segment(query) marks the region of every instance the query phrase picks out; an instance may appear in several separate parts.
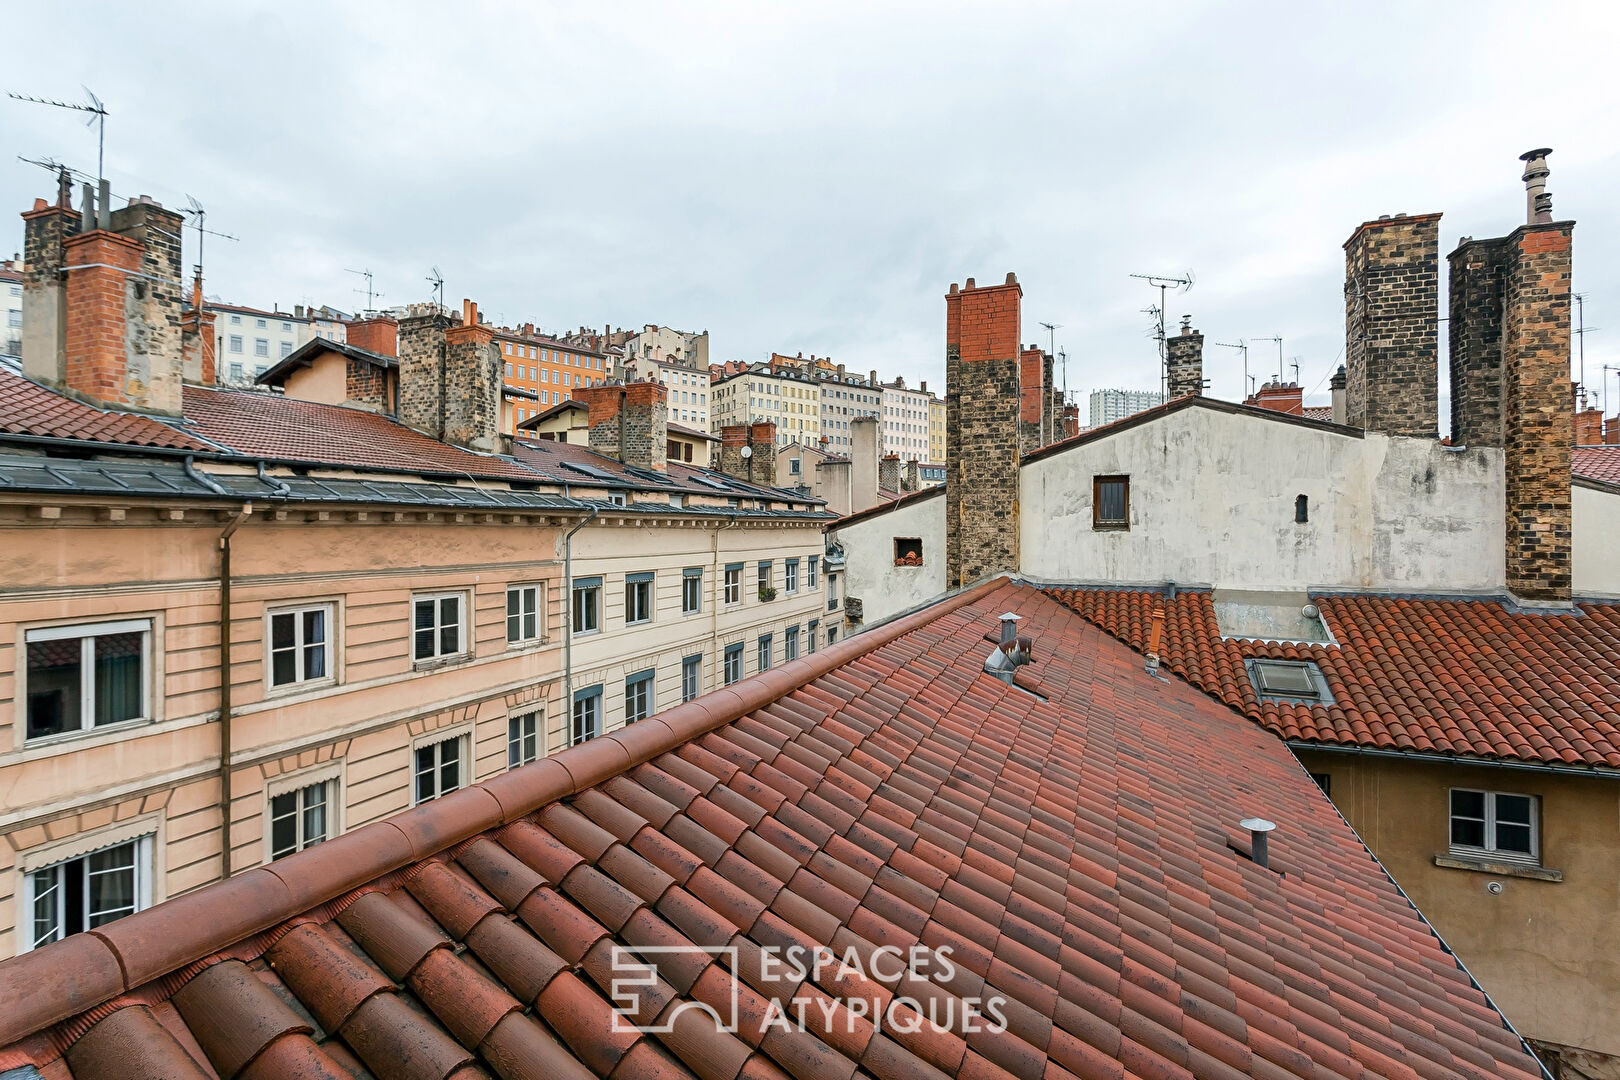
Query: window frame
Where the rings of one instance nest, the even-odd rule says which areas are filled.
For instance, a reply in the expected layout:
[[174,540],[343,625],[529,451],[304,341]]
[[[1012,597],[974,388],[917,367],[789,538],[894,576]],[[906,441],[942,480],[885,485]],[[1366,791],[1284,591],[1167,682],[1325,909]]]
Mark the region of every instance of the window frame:
[[759,635],[756,648],[756,666],[758,671],[762,672],[770,670],[774,662],[774,637],[772,633],[764,633]]
[[[1504,791],[1463,787],[1449,787],[1447,793],[1447,850],[1452,855],[1530,866],[1542,866],[1540,797],[1526,792]],[[1530,853],[1498,848],[1496,832],[1498,826],[1497,801],[1499,797],[1526,799],[1529,807],[1528,826]],[[1481,821],[1484,844],[1476,846],[1453,841],[1454,823],[1459,819],[1453,800],[1457,793],[1476,794],[1483,797],[1483,820],[1464,815],[1461,821]],[[1515,827],[1523,827],[1526,823],[1508,822]]]
[[[51,942],[43,942],[36,946],[34,934],[35,874],[64,864],[90,858],[93,854],[129,843],[136,844],[135,881],[135,911],[142,911],[165,900],[165,824],[161,811],[69,837],[17,853],[15,871],[19,879],[15,891],[16,901],[15,942],[17,955]],[[71,936],[65,933],[57,941]]]
[[[471,655],[471,638],[468,618],[470,607],[466,590],[448,590],[442,592],[412,593],[410,607],[411,658],[414,667],[447,663]],[[440,616],[442,601],[453,598],[458,605],[457,630],[457,649],[449,652],[437,651],[426,658],[417,654],[417,635],[426,628],[417,626],[417,613],[419,604],[432,601],[435,620]],[[446,625],[436,621],[432,627],[436,649],[442,642],[442,635]]]
[[806,649],[806,654],[813,654],[817,651],[820,628],[820,618],[811,618],[807,624]]
[[819,586],[819,578],[818,574],[820,561],[820,557],[816,555],[810,555],[807,559],[807,570],[805,587],[807,591],[816,591]]
[[[523,648],[541,645],[545,642],[546,585],[542,582],[508,584],[506,591],[505,629],[507,648]],[[523,620],[527,617],[533,617],[534,631],[533,636],[522,636]],[[525,611],[523,605],[525,594],[533,594],[533,611]],[[515,618],[520,636],[515,639],[512,635]],[[514,613],[511,606],[515,595],[518,600],[518,611]]]
[[[725,647],[723,654],[723,685],[732,685],[746,677],[744,655],[744,642],[736,642]],[[735,669],[735,677],[732,676]]]
[[785,628],[783,632],[783,662],[787,663],[799,658],[799,647],[800,627],[795,624]]
[[[100,732],[120,730],[154,722],[158,719],[158,701],[154,691],[160,681],[155,665],[155,642],[160,631],[157,619],[151,616],[18,627],[22,655],[14,673],[17,700],[21,702],[19,723],[15,724],[19,746],[35,746],[90,736]],[[59,640],[81,639],[79,662],[79,722],[61,731],[35,736],[30,735],[29,700],[34,691],[29,685],[28,645]],[[140,684],[140,715],[122,720],[101,724],[94,722],[95,684],[94,641],[99,637],[125,633],[141,633]]]
[[[263,860],[266,864],[342,835],[342,786],[343,762],[336,761],[324,766],[284,775],[266,784],[264,794]],[[274,841],[274,800],[289,794],[301,795],[307,790],[317,786],[325,788],[325,835],[322,839],[311,842],[304,835],[306,806],[301,801],[295,814],[298,837],[295,848],[277,857]]]
[[[443,729],[426,734],[412,741],[409,763],[411,806],[418,806],[470,786],[474,782],[471,773],[472,766],[470,750],[471,732],[468,727]],[[422,798],[419,781],[423,773],[417,760],[420,751],[431,747],[435,749],[435,761],[431,773],[435,781],[435,792],[426,798]],[[437,749],[454,743],[456,747],[457,781],[455,787],[444,789],[441,782],[446,758]]]
[[[648,718],[656,712],[655,697],[655,687],[656,669],[649,668],[626,676],[624,680],[625,697],[624,702],[625,709],[624,723],[628,725]],[[631,708],[634,700],[635,708]],[[644,696],[644,701],[638,699]]]
[[[604,732],[603,683],[575,690],[570,709],[567,746],[575,746],[602,736]],[[594,714],[594,730],[586,734],[580,734],[579,726],[580,716],[580,705],[588,703],[594,701],[594,709],[588,710]]]
[[534,762],[545,756],[544,736],[545,732],[543,707],[509,714],[507,730],[507,769],[511,770]]
[[783,591],[785,595],[796,595],[799,590],[799,576],[800,558],[789,558],[784,560],[784,582]]
[[723,607],[741,606],[741,578],[744,568],[744,563],[728,564],[724,570]]
[[[1130,527],[1130,474],[1099,474],[1093,476],[1092,506],[1093,512],[1092,527],[1094,531],[1128,531]],[[1117,519],[1102,517],[1102,493],[1104,484],[1121,484],[1123,488],[1122,507],[1121,516]]]
[[681,699],[683,704],[702,695],[702,653],[683,657],[681,669]]
[[703,573],[702,568],[687,568],[682,571],[682,605],[681,612],[683,616],[702,613],[702,595]]
[[[337,601],[325,600],[285,606],[265,606],[263,658],[265,693],[280,695],[304,692],[338,683],[338,651],[336,643],[336,631],[339,607]],[[312,679],[299,677],[285,683],[275,682],[274,657],[277,650],[274,646],[274,627],[277,616],[295,615],[295,633],[299,638],[293,646],[296,673],[302,673],[306,659],[304,653],[308,646],[302,639],[304,620],[296,617],[312,611],[322,611],[326,614],[325,645],[326,675]]]
[[[646,626],[654,621],[655,597],[655,577],[653,572],[634,572],[626,575],[624,594],[624,621],[626,626]],[[639,617],[632,618],[633,608],[640,609]],[[637,600],[633,604],[633,596]]]
[[773,587],[773,560],[759,560],[757,567],[756,575],[758,591],[762,592]]
[[[573,580],[570,592],[569,623],[571,634],[576,637],[600,633],[602,629],[602,610],[601,595],[603,579],[598,576]],[[580,624],[581,609],[579,604],[583,594],[589,594],[592,625],[584,628]]]

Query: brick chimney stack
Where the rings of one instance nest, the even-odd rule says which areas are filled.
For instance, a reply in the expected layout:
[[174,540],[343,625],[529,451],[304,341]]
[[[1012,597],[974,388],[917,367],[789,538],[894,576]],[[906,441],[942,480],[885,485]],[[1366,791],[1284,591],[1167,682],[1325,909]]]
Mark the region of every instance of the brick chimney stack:
[[454,322],[435,305],[423,305],[423,310],[400,321],[398,331],[399,387],[397,416],[402,424],[435,438],[444,439],[446,435],[444,401],[446,389],[446,332]]
[[1053,381],[1053,365],[1051,355],[1039,347],[1026,347],[1019,352],[1019,440],[1021,453],[1031,453],[1053,441],[1052,415]]
[[1526,223],[1505,237],[1482,240],[1464,239],[1450,257],[1451,300],[1450,360],[1453,389],[1453,443],[1503,448],[1506,483],[1506,585],[1518,598],[1563,602],[1571,597],[1571,449],[1576,411],[1570,385],[1572,221],[1552,221],[1550,196],[1545,190],[1547,149],[1525,153]]
[[907,492],[914,492],[920,490],[920,473],[919,462],[917,458],[913,457],[906,461],[902,481],[902,489]]
[[202,270],[200,265],[195,268],[189,305],[182,316],[180,325],[184,365],[184,381],[195,385],[212,386],[217,384],[217,339],[215,333],[216,314],[206,309],[203,293]]
[[399,350],[399,323],[393,316],[383,315],[347,323],[345,336],[347,344],[384,356],[397,357]]
[[1437,434],[1438,407],[1438,213],[1409,216],[1402,214],[1362,223],[1346,242],[1346,423],[1392,436],[1431,438]]
[[661,383],[648,381],[625,384],[603,384],[575,388],[572,398],[588,408],[588,442],[591,449],[631,466],[666,471],[668,458],[668,428],[667,388]]
[[766,486],[776,486],[776,425],[772,422],[756,422],[747,424],[725,425],[721,430],[720,472],[741,480]]
[[901,491],[901,462],[898,453],[884,454],[880,462],[879,483],[880,488],[887,491],[897,493]]
[[57,203],[48,206],[44,199],[36,199],[33,209],[23,214],[25,237],[24,255],[22,360],[24,374],[41,383],[55,387],[65,386],[66,281],[61,271],[65,263],[65,242],[79,232],[81,223],[71,204],[71,185],[66,170],[62,170]]
[[1179,334],[1166,340],[1168,383],[1168,398],[1173,399],[1185,396],[1201,396],[1203,388],[1202,361],[1203,335],[1190,326],[1190,316],[1183,316]]
[[502,405],[502,365],[494,341],[494,330],[479,317],[477,303],[464,299],[462,322],[445,330],[444,389],[444,440],[478,452],[498,453],[511,448],[503,442]]
[[955,589],[1001,572],[1019,568],[1018,478],[1019,458],[1021,287],[1011,272],[1003,284],[979,288],[970,277],[964,289],[952,284],[946,297],[947,447],[947,588]]

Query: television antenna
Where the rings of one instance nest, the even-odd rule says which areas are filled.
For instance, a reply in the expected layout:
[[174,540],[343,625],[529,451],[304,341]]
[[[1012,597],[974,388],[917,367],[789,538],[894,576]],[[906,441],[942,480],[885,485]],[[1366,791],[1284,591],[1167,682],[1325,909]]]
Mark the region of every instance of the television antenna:
[[1156,338],[1158,345],[1161,373],[1161,401],[1167,395],[1168,361],[1164,315],[1168,288],[1175,288],[1180,294],[1191,290],[1195,280],[1194,272],[1189,268],[1182,277],[1164,275],[1130,274],[1130,277],[1145,281],[1152,287],[1158,288],[1161,294],[1159,303],[1156,308],[1144,309],[1148,313],[1156,317],[1157,323]]
[[1253,392],[1252,377],[1249,373],[1249,346],[1246,339],[1240,338],[1237,343],[1224,343],[1216,342],[1217,347],[1223,347],[1237,350],[1241,353],[1243,365],[1243,388],[1246,396],[1252,396]]
[[1276,379],[1280,383],[1282,379],[1282,373],[1284,368],[1283,351],[1283,339],[1279,336],[1274,336],[1270,337],[1257,337],[1255,341],[1261,341],[1276,342],[1278,349],[1278,363],[1276,375]]
[[[366,283],[364,291],[367,298],[366,309],[369,312],[374,309],[374,297],[381,297],[382,293],[375,292],[373,285],[374,273],[367,268],[358,270],[349,268],[344,271],[363,277]],[[353,292],[359,293],[363,290],[357,288]]]
[[431,273],[426,280],[433,285],[434,302],[438,310],[443,310],[443,291],[444,281],[440,268],[435,265],[431,268]]
[[202,278],[204,262],[204,235],[211,235],[238,243],[241,238],[206,228],[206,210],[194,196],[186,194],[187,206],[180,211],[193,219],[189,224],[198,232],[198,253],[196,266],[198,278]]
[[74,103],[8,92],[7,96],[15,100],[91,114],[85,123],[98,123],[98,165],[97,176],[98,186],[104,178],[104,159],[105,123],[108,112],[103,102],[86,87],[81,86],[89,99],[89,103]]

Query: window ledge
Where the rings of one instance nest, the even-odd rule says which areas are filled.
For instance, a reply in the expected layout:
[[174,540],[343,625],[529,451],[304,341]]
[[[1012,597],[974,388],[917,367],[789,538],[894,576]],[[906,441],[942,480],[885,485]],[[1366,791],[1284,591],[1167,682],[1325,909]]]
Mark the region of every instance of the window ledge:
[[1093,525],[1093,531],[1115,531],[1119,532],[1128,531],[1130,527],[1128,523],[1112,523],[1100,522]]
[[1480,872],[1500,876],[1515,877],[1552,882],[1561,882],[1565,879],[1562,870],[1492,859],[1486,857],[1460,854],[1436,854],[1433,863],[1439,867]]
[[445,656],[416,660],[412,664],[412,672],[418,672],[429,671],[456,666],[470,662],[476,658],[473,653],[468,652]]

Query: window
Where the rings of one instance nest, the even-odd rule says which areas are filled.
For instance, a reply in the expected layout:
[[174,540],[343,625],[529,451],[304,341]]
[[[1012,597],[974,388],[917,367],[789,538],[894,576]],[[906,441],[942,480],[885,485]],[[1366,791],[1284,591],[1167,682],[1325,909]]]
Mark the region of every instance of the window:
[[414,779],[414,800],[418,805],[463,787],[463,752],[465,737],[460,734],[419,745],[415,748]]
[[240,314],[232,314],[229,319],[230,325],[237,326],[243,325]]
[[627,502],[625,495],[620,493],[609,493],[607,496],[607,501],[610,505],[619,506],[625,506]]
[[830,645],[834,644],[837,640],[838,630],[836,626],[829,626],[827,633],[827,643]]
[[1317,773],[1313,772],[1309,774],[1312,780],[1315,782],[1325,795],[1331,797],[1331,775],[1326,773]]
[[795,476],[801,475],[801,459],[796,457],[789,459],[790,475]]
[[324,680],[332,675],[330,628],[332,605],[323,605],[270,612],[270,686],[280,687]]
[[1453,852],[1480,854],[1502,859],[1523,862],[1535,862],[1538,858],[1538,828],[1535,796],[1463,789],[1452,789],[1450,793],[1450,847]]
[[8,328],[20,328],[22,324],[22,315],[21,310],[13,308],[7,311],[8,319]]
[[276,860],[324,841],[330,838],[329,809],[333,801],[334,780],[325,780],[273,795],[269,800],[270,858]]
[[505,365],[505,371],[506,377],[510,378],[513,377],[514,371],[514,365],[508,361]]
[[575,692],[572,710],[572,721],[570,745],[575,745],[600,736],[602,720],[602,687],[599,685]]
[[537,761],[539,746],[539,712],[532,712],[508,718],[508,768],[514,768]]
[[1295,701],[1313,704],[1332,704],[1333,700],[1322,673],[1315,663],[1264,659],[1251,659],[1246,662],[1251,681],[1258,696],[1263,700],[1278,700]]
[[652,620],[653,572],[642,572],[627,575],[625,587],[625,623],[631,625],[646,623]]
[[287,358],[291,353],[293,349],[292,343],[284,341],[279,345],[279,357],[283,359]]
[[268,339],[255,339],[254,355],[258,357],[269,357],[269,344]]
[[784,560],[784,591],[788,594],[795,594],[798,590],[799,566],[799,558]]
[[700,613],[701,607],[702,572],[701,568],[688,568],[683,571],[682,586],[682,615]]
[[724,682],[728,685],[739,681],[743,676],[743,646],[740,642],[726,647],[724,654]]
[[838,582],[837,575],[833,573],[829,573],[827,578],[828,586],[828,611],[836,610],[838,606]]
[[1129,529],[1129,478],[1125,476],[1095,476],[1093,482],[1093,529]]
[[539,618],[541,586],[536,585],[508,587],[506,598],[506,637],[509,644],[538,642],[541,637],[541,626]]
[[243,351],[243,338],[239,335],[231,335],[229,338],[229,351],[234,354],[241,354]]
[[119,843],[30,872],[26,880],[26,898],[33,924],[26,937],[26,948],[35,948],[85,930],[106,924],[148,906],[151,901],[151,835]]
[[811,555],[807,561],[806,588],[813,591],[818,587],[819,556]]
[[599,630],[600,620],[600,609],[601,577],[575,579],[572,592],[572,629],[575,634],[591,633]]
[[743,567],[741,563],[728,565],[724,572],[724,604],[733,605],[740,603],[740,584]]
[[1295,523],[1308,523],[1309,517],[1308,496],[1305,494],[1300,494],[1296,497],[1295,506]]
[[681,680],[683,702],[695,699],[701,692],[701,673],[702,655],[695,655],[683,658]]
[[463,617],[464,595],[459,593],[414,597],[414,635],[413,656],[416,662],[457,655],[465,650],[463,635]]
[[261,318],[255,320],[255,327],[258,329],[265,329],[267,325],[266,320]]
[[653,687],[655,670],[650,669],[625,677],[625,723],[633,723],[647,718],[653,712]]
[[146,715],[151,622],[145,619],[36,629],[26,632],[27,738],[34,739],[143,719]]
[[767,670],[772,666],[773,650],[773,640],[771,634],[763,634],[758,638],[757,659],[757,669],[762,672]]
[[757,575],[757,583],[763,599],[765,591],[772,588],[772,563],[768,560],[763,560],[758,564]]
[[806,638],[807,652],[812,654],[817,651],[817,638],[819,633],[820,619],[812,619],[808,622]]
[[787,628],[784,633],[784,663],[798,658],[799,652],[799,627],[795,625]]
[[230,378],[234,381],[240,381],[244,376],[244,369],[242,364],[233,362],[229,366]]
[[922,540],[918,538],[909,538],[895,537],[894,542],[894,566],[923,566],[923,555]]

